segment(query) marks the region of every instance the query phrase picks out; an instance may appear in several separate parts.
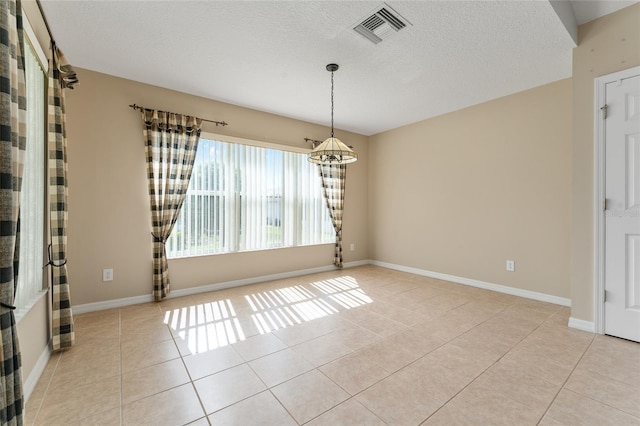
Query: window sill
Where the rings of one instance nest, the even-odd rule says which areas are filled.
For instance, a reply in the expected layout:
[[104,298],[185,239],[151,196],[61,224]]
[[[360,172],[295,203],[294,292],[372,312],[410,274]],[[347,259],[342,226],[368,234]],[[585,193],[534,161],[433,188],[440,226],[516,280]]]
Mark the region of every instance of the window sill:
[[335,242],[327,242],[323,243],[319,243],[292,246],[267,248],[248,250],[211,253],[198,254],[190,255],[167,257],[168,260],[173,260],[194,258],[201,257],[213,256],[224,255],[231,255],[247,253],[253,253],[263,251],[283,250],[290,249],[311,247],[327,245],[335,245]]

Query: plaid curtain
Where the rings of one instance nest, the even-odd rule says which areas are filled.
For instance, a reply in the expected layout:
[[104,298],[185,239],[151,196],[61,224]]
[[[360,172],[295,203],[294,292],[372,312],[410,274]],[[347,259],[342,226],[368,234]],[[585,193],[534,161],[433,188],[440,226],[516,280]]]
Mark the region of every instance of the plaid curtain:
[[318,166],[322,183],[323,193],[336,234],[334,265],[339,268],[343,267],[342,248],[342,222],[344,201],[346,174],[346,164],[334,164],[330,165],[320,164]]
[[52,41],[49,63],[48,88],[48,128],[50,215],[51,241],[49,255],[50,259],[52,283],[52,335],[53,349],[57,350],[72,346],[75,341],[73,318],[71,309],[69,285],[66,266],[68,205],[67,160],[67,144],[65,118],[65,103],[64,88],[72,88],[77,82],[77,78],[69,65],[64,65],[64,57]]
[[152,224],[153,248],[153,297],[158,301],[167,296],[170,290],[170,284],[165,244],[176,222],[186,194],[194,163],[201,130],[201,119],[162,111],[143,109],[142,111],[148,179]]
[[1,0],[0,5],[0,163],[0,356],[0,424],[5,425],[22,425],[24,404],[21,374],[21,358],[13,306],[17,280],[19,258],[19,206],[26,142],[26,99],[24,47],[22,11],[20,0]]

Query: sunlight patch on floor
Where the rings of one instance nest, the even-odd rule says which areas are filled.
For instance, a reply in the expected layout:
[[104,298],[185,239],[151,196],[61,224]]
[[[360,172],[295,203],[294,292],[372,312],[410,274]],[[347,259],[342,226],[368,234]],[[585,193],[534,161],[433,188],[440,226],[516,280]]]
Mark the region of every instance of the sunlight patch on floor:
[[187,342],[189,350],[193,353],[200,353],[245,340],[245,336],[232,303],[229,299],[222,300],[179,308],[165,312],[164,322],[182,339]]
[[[312,282],[307,285],[298,285],[248,294],[243,298],[246,305],[240,309],[250,308],[252,321],[259,333],[264,334],[280,329],[293,326],[338,313],[342,310],[353,309],[373,302],[353,277],[347,276]],[[217,301],[182,307],[165,312],[164,321],[176,335],[186,342],[191,353],[202,353],[247,339],[231,299],[224,299]]]

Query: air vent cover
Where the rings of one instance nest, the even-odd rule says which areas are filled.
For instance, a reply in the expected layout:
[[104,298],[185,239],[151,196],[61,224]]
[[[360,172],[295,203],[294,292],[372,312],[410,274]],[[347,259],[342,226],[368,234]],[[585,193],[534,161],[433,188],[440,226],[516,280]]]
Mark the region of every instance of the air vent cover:
[[356,23],[353,29],[359,34],[376,44],[386,39],[397,32],[405,28],[410,24],[406,19],[402,17],[388,5],[384,3],[370,14]]

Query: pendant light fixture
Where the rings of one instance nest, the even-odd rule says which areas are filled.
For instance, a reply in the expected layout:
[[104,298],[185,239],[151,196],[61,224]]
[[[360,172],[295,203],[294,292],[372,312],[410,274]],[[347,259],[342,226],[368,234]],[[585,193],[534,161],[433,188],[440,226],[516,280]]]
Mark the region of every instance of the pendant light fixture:
[[347,164],[357,161],[357,154],[350,148],[337,138],[334,137],[334,73],[340,67],[336,64],[328,64],[326,67],[327,71],[331,72],[331,136],[312,150],[308,155],[308,161],[318,164],[330,165],[337,164]]

